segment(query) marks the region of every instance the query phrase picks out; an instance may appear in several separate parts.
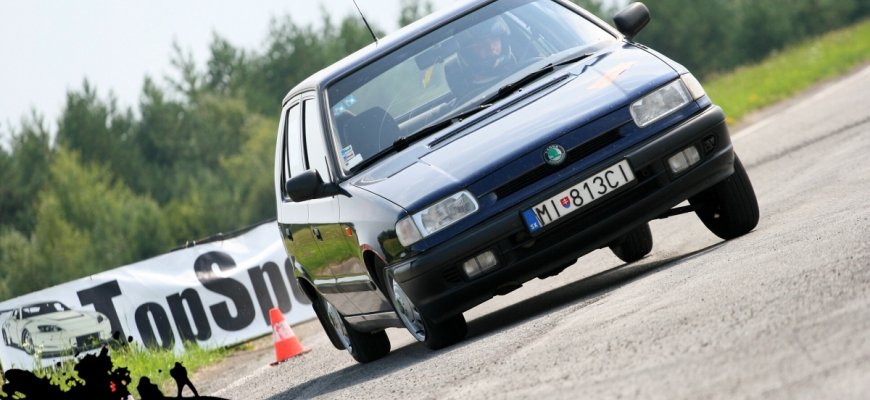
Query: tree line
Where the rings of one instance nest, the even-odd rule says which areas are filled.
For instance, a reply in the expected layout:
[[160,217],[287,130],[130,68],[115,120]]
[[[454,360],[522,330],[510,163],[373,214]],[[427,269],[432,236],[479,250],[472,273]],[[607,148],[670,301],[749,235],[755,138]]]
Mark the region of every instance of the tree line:
[[[137,109],[119,105],[111,95],[102,99],[86,80],[80,89],[68,91],[59,120],[49,123],[35,111],[21,119],[20,124],[0,131],[9,140],[10,149],[0,148],[0,301],[164,253],[183,242],[239,228],[274,217],[273,157],[280,102],[289,89],[309,75],[371,42],[370,33],[356,14],[333,20],[324,9],[320,25],[299,25],[288,15],[271,20],[263,47],[243,50],[215,33],[206,65],[196,65],[192,56],[176,45],[172,61],[174,76],[161,83],[145,76]],[[707,1],[649,0],[653,22],[635,39],[681,62],[701,78],[761,59],[771,52],[823,32],[856,22],[870,14],[870,2],[863,0],[711,0]],[[403,26],[432,11],[431,4],[417,0],[402,0],[399,24]],[[617,10],[596,0],[573,0],[608,21]],[[379,37],[385,33],[375,25]]]

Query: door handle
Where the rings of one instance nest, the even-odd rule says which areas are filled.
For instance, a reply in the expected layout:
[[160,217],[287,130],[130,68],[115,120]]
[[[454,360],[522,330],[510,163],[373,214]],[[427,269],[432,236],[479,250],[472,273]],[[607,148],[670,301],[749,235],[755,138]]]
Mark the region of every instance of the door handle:
[[314,234],[318,240],[319,241],[323,241],[323,239],[320,231],[318,228],[314,228],[313,231]]

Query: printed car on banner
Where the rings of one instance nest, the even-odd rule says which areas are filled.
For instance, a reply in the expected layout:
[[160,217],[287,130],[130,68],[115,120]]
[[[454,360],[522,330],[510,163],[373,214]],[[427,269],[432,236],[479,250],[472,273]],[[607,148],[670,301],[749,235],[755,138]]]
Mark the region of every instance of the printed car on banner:
[[71,355],[77,352],[93,349],[107,342],[111,337],[112,333],[109,321],[102,313],[91,311],[74,311],[59,301],[30,304],[11,310],[0,311],[0,315],[9,311],[9,316],[2,327],[2,334],[5,345],[19,348],[32,355],[39,349],[44,357],[58,356],[65,353]]
[[653,249],[649,221],[692,211],[717,236],[727,240],[750,232],[758,224],[758,205],[748,175],[734,152],[724,114],[686,68],[632,39],[651,21],[646,6],[634,2],[614,17],[615,29],[574,4],[560,0],[472,0],[424,18],[335,63],[292,88],[283,101],[276,146],[275,188],[279,227],[298,282],[336,349],[347,349],[359,363],[378,359],[391,351],[385,328],[403,327],[429,348],[438,349],[462,340],[468,329],[462,313],[497,295],[507,294],[531,279],[554,276],[595,249],[608,248],[626,264],[641,259]]

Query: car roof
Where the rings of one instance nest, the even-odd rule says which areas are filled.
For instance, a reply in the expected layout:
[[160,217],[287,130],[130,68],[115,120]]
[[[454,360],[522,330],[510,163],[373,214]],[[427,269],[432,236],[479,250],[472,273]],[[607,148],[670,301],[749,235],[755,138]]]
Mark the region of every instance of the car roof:
[[[378,59],[449,22],[498,0],[467,0],[465,1],[458,1],[445,8],[420,19],[370,44],[312,75],[291,89],[282,101],[283,106],[292,98],[305,91],[318,90]],[[620,34],[604,22],[600,22],[601,27],[616,35]],[[572,3],[560,0],[555,1],[573,9],[581,9]],[[583,15],[592,16],[587,11]],[[593,22],[598,21],[593,15]]]

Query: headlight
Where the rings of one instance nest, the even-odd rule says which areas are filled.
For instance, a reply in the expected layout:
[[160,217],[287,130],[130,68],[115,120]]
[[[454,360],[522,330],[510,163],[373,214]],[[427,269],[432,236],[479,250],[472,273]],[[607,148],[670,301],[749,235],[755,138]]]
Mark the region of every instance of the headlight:
[[693,99],[682,80],[675,80],[638,100],[631,104],[630,109],[631,114],[636,124],[640,127],[644,127],[653,123],[667,116],[691,102]]
[[37,327],[39,331],[44,333],[53,332],[59,332],[63,330],[58,326],[54,325],[39,325]]
[[478,204],[469,191],[462,191],[439,201],[423,210],[399,221],[396,226],[397,234],[400,242],[406,247],[464,218],[478,210]]

